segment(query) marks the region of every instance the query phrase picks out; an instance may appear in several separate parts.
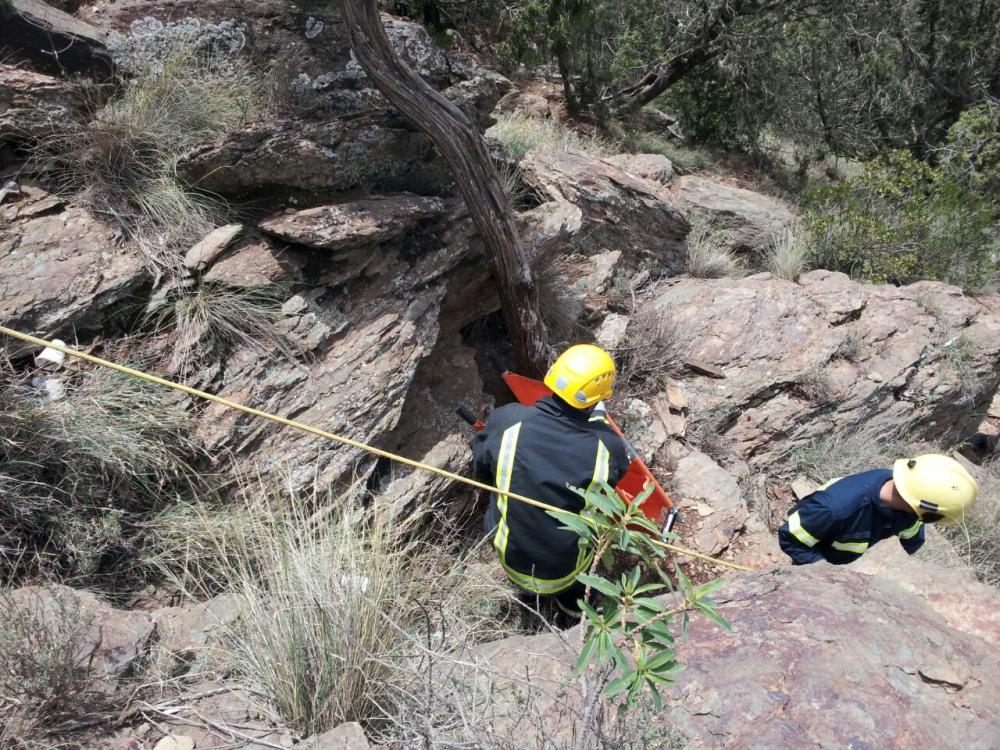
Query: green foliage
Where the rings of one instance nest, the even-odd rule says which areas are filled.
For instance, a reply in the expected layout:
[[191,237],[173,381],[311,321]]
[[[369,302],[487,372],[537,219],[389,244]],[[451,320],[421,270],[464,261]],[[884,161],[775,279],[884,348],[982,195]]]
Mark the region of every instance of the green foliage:
[[678,143],[658,134],[646,131],[632,131],[625,134],[621,139],[621,143],[627,150],[638,153],[648,153],[661,154],[669,159],[676,173],[684,175],[703,170],[709,167],[712,159],[702,150],[695,147]]
[[964,111],[949,131],[947,141],[940,154],[941,167],[948,174],[958,180],[971,191],[981,195],[1000,196],[1000,104],[991,100]]
[[[677,588],[658,566],[666,551],[652,541],[661,537],[657,526],[642,514],[641,505],[652,493],[651,485],[628,505],[610,486],[602,483],[598,488],[576,491],[585,499],[585,510],[580,514],[552,510],[548,514],[562,522],[562,527],[578,534],[594,552],[594,562],[589,573],[579,576],[579,581],[601,595],[602,605],[598,609],[582,599],[580,603],[586,619],[581,651],[575,668],[580,673],[592,664],[613,666],[615,675],[605,686],[603,693],[607,698],[618,698],[626,706],[634,705],[647,690],[657,708],[661,706],[660,687],[673,683],[672,676],[684,668],[675,659],[676,640],[670,626],[672,617],[682,615],[682,630],[686,629],[689,611],[698,611],[724,628],[730,627],[708,596],[723,585],[722,579],[695,587],[676,565]],[[614,581],[595,572],[599,564],[610,570],[616,553],[636,556],[659,575],[659,583],[643,583],[642,569],[637,565]],[[670,609],[655,596],[676,591],[678,605]]]
[[923,279],[939,279],[977,291],[991,282],[996,268],[991,256],[997,246],[992,208],[984,197],[963,187],[956,179],[903,151],[896,151],[867,163],[859,175],[831,186],[816,188],[806,196],[806,225],[817,239],[818,264],[871,282],[903,284]]

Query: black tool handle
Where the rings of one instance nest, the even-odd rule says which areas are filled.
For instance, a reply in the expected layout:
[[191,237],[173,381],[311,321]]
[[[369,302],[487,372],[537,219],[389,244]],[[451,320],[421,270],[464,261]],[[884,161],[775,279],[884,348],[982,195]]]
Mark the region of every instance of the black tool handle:
[[475,426],[478,420],[469,408],[462,404],[458,404],[455,408],[455,412],[465,421],[470,425]]
[[495,352],[490,351],[487,355],[489,360],[496,371],[501,374],[508,372],[509,368],[500,356]]

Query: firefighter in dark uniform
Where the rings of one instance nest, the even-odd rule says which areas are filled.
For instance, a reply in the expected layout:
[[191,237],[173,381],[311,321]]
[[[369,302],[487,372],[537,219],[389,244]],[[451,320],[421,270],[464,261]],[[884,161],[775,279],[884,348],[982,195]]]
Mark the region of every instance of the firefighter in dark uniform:
[[511,491],[578,514],[584,509],[584,499],[569,487],[589,488],[603,482],[614,487],[626,472],[631,461],[624,442],[594,407],[611,395],[617,371],[610,354],[593,345],[576,345],[566,350],[550,368],[543,381],[555,395],[540,398],[534,405],[509,404],[494,410],[484,429],[477,434],[473,448],[476,475],[502,490],[492,495],[484,525],[506,575],[526,597],[543,597],[554,603],[563,616],[556,619],[562,625],[580,616],[578,601],[585,588],[575,579],[590,567],[593,554],[576,533],[559,528],[562,524],[541,509],[508,498],[503,491]]
[[979,486],[966,469],[953,458],[938,454],[927,454],[896,461],[892,470],[873,470],[830,481],[792,508],[786,521],[779,529],[779,545],[796,565],[825,561],[838,565],[852,563],[878,542],[896,536],[907,553],[913,554],[924,544],[924,523],[954,524],[961,522],[976,500]]

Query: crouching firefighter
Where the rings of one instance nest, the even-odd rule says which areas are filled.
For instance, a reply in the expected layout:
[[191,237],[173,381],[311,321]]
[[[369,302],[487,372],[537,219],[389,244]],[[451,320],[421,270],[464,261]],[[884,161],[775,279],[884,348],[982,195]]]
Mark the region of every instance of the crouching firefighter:
[[543,381],[554,394],[540,399],[532,406],[511,403],[494,410],[473,444],[475,473],[485,482],[493,483],[501,492],[492,494],[484,525],[504,571],[526,600],[541,597],[556,605],[558,625],[567,626],[580,617],[578,602],[586,588],[575,579],[590,567],[593,553],[574,532],[561,529],[561,523],[541,509],[507,497],[508,490],[577,514],[584,509],[584,499],[569,487],[588,488],[604,482],[614,487],[627,471],[630,459],[624,443],[595,406],[612,395],[617,370],[610,354],[593,345],[575,345],[566,350],[550,368]]
[[878,469],[832,480],[794,506],[779,531],[779,545],[796,565],[825,561],[835,564],[848,564],[860,558],[871,546],[890,537],[896,536],[907,553],[914,554],[924,543],[926,523],[954,524],[962,521],[978,496],[978,484],[966,469],[953,458],[937,454],[928,454],[896,460],[892,471]]

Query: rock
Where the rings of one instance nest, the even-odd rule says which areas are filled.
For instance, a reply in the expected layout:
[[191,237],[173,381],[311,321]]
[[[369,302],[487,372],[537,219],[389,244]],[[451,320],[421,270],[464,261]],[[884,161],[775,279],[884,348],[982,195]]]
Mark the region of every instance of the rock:
[[805,477],[800,476],[791,482],[791,489],[797,500],[801,500],[814,492],[818,489],[819,485]]
[[534,258],[544,257],[559,252],[564,252],[569,242],[581,230],[583,218],[581,210],[577,206],[567,201],[560,200],[546,202],[519,215],[518,220],[525,251]]
[[183,178],[205,190],[238,196],[268,189],[295,189],[326,192],[362,187],[409,191],[426,194],[445,194],[451,189],[452,176],[424,135],[415,131],[399,118],[379,113],[367,113],[348,119],[317,123],[295,120],[261,122],[250,125],[217,142],[192,151],[178,162],[178,171]]
[[678,528],[688,546],[702,553],[717,556],[728,547],[732,539],[745,525],[749,515],[747,507],[736,479],[707,456],[696,450],[685,450],[677,462],[672,482],[674,500],[680,510],[695,506],[699,519],[689,512],[683,515],[683,530]]
[[223,283],[230,286],[249,288],[265,287],[280,283],[287,284],[302,280],[302,271],[306,262],[292,249],[279,249],[264,241],[256,241],[231,249],[223,254],[202,277],[204,281]]
[[994,397],[990,405],[987,410],[987,416],[994,419],[1000,419],[1000,391]]
[[495,113],[500,114],[513,114],[528,118],[547,119],[552,115],[547,99],[540,95],[511,90],[497,102]]
[[620,347],[624,341],[629,321],[629,317],[625,315],[614,313],[610,313],[604,319],[595,337],[596,344],[610,351]]
[[[105,46],[106,36],[105,31],[38,0],[6,0],[5,7],[0,5],[0,47],[15,51],[46,72],[56,75],[68,72],[106,74],[111,70],[110,57]],[[57,49],[58,55],[52,53]]]
[[[732,578],[715,597],[734,631],[728,634],[705,618],[693,617],[677,658],[688,668],[674,677],[676,685],[663,687],[664,709],[645,714],[644,731],[683,733],[687,748],[794,748],[807,744],[817,747],[957,747],[989,750],[1000,735],[1000,719],[994,709],[1000,699],[1000,658],[996,649],[979,638],[957,631],[926,603],[889,580],[827,565],[767,569]],[[513,702],[494,719],[494,728],[530,747],[541,735],[554,746],[569,740],[579,703],[578,682],[573,678],[576,632],[512,638],[481,647],[480,655],[490,668],[512,679],[496,686],[494,706],[504,706],[503,697],[521,691],[526,681],[549,688],[535,692],[528,707]]]
[[215,229],[192,247],[185,255],[184,264],[188,269],[202,271],[209,267],[223,251],[243,230],[243,224],[229,224]]
[[[953,628],[983,639],[996,648],[1000,648],[1000,609],[997,605],[997,589],[979,582],[967,569],[961,569],[962,561],[958,559],[956,567],[942,565],[939,560],[925,558],[923,551],[913,556],[907,555],[901,546],[890,539],[869,550],[852,568],[860,573],[889,580],[920,599],[933,609]],[[928,539],[927,547],[934,543],[947,544],[943,539]],[[928,537],[937,531],[928,529]]]
[[194,739],[186,735],[171,735],[162,738],[156,744],[152,750],[192,750],[195,746]]
[[131,676],[150,646],[155,629],[153,621],[148,613],[115,609],[90,592],[74,590],[64,585],[25,586],[11,592],[9,602],[30,612],[55,633],[75,633],[77,663],[86,666],[97,682],[109,689],[114,689],[120,679]]
[[687,409],[689,403],[689,399],[683,385],[677,381],[672,379],[668,379],[666,385],[665,395],[670,409],[676,411],[682,411]]
[[[748,461],[751,470],[778,477],[790,453],[831,435],[843,434],[848,442],[853,430],[874,429],[878,436],[903,435],[914,441],[925,439],[941,445],[956,444],[973,433],[1000,378],[1000,315],[948,285],[927,282],[900,288],[859,284],[839,273],[815,271],[801,275],[798,283],[763,277],[734,280],[668,280],[651,299],[642,300],[639,312],[669,317],[690,336],[692,358],[725,369],[726,379],[717,381],[694,377],[687,382],[689,396],[701,411],[717,413],[724,436],[734,455]],[[942,344],[956,335],[964,336],[962,370],[951,366]],[[821,400],[801,389],[802,373],[822,373],[815,388],[838,394]],[[856,361],[846,361],[837,354],[846,335],[860,339]],[[930,289],[943,303],[939,316],[926,313],[918,302]],[[880,372],[885,382],[875,384],[866,374]]]
[[80,113],[83,99],[78,88],[66,81],[5,63],[0,62],[0,141],[34,139],[55,133],[57,124],[63,124]]
[[309,750],[370,750],[371,747],[360,724],[356,722],[347,722],[327,732],[312,738]]
[[239,597],[234,594],[221,594],[205,602],[189,605],[162,608],[153,612],[152,617],[157,627],[159,651],[172,662],[167,666],[172,676],[192,672],[205,672],[212,661],[213,653],[219,651],[224,644],[225,630],[239,618]]
[[664,445],[668,436],[666,427],[649,404],[639,398],[630,398],[612,412],[612,416],[635,451],[647,464],[652,463],[654,454]]
[[668,184],[673,178],[674,173],[672,164],[668,158],[660,154],[643,154],[622,154],[604,157],[605,161],[637,177],[664,185]]
[[[390,482],[374,500],[375,507],[391,507],[394,518],[404,518],[413,513],[419,501],[423,502],[419,510],[435,507],[441,507],[447,497],[457,486],[456,481],[425,471],[403,469],[406,473]],[[464,473],[471,464],[472,454],[468,438],[454,433],[441,441],[419,460],[423,463],[454,473]]]
[[150,278],[138,254],[120,246],[118,234],[79,207],[71,206],[62,211],[13,221],[0,239],[0,316],[7,326],[44,336],[75,329],[79,331],[94,330],[100,327],[106,309],[134,295]]
[[701,176],[681,176],[671,184],[671,192],[679,206],[695,215],[702,216],[712,225],[725,227],[725,234],[738,251],[750,251],[763,249],[775,237],[794,221],[794,216],[784,204],[773,198],[752,191],[734,187]]
[[683,242],[690,227],[679,207],[666,189],[630,174],[600,158],[577,152],[551,152],[534,149],[525,156],[520,163],[525,182],[543,196],[572,203],[582,211],[582,229],[574,241],[574,246],[585,252],[619,249],[630,262],[639,257],[652,258],[670,272],[679,272],[683,267],[685,250]]
[[701,360],[691,359],[686,359],[683,364],[685,368],[698,374],[706,376],[715,379],[726,379],[725,371],[718,367],[716,367]]
[[402,236],[414,230],[420,222],[439,217],[445,212],[445,203],[440,199],[401,194],[353,201],[307,209],[290,214],[282,214],[263,221],[259,225],[262,230],[282,240],[324,250],[341,251],[373,246]]

